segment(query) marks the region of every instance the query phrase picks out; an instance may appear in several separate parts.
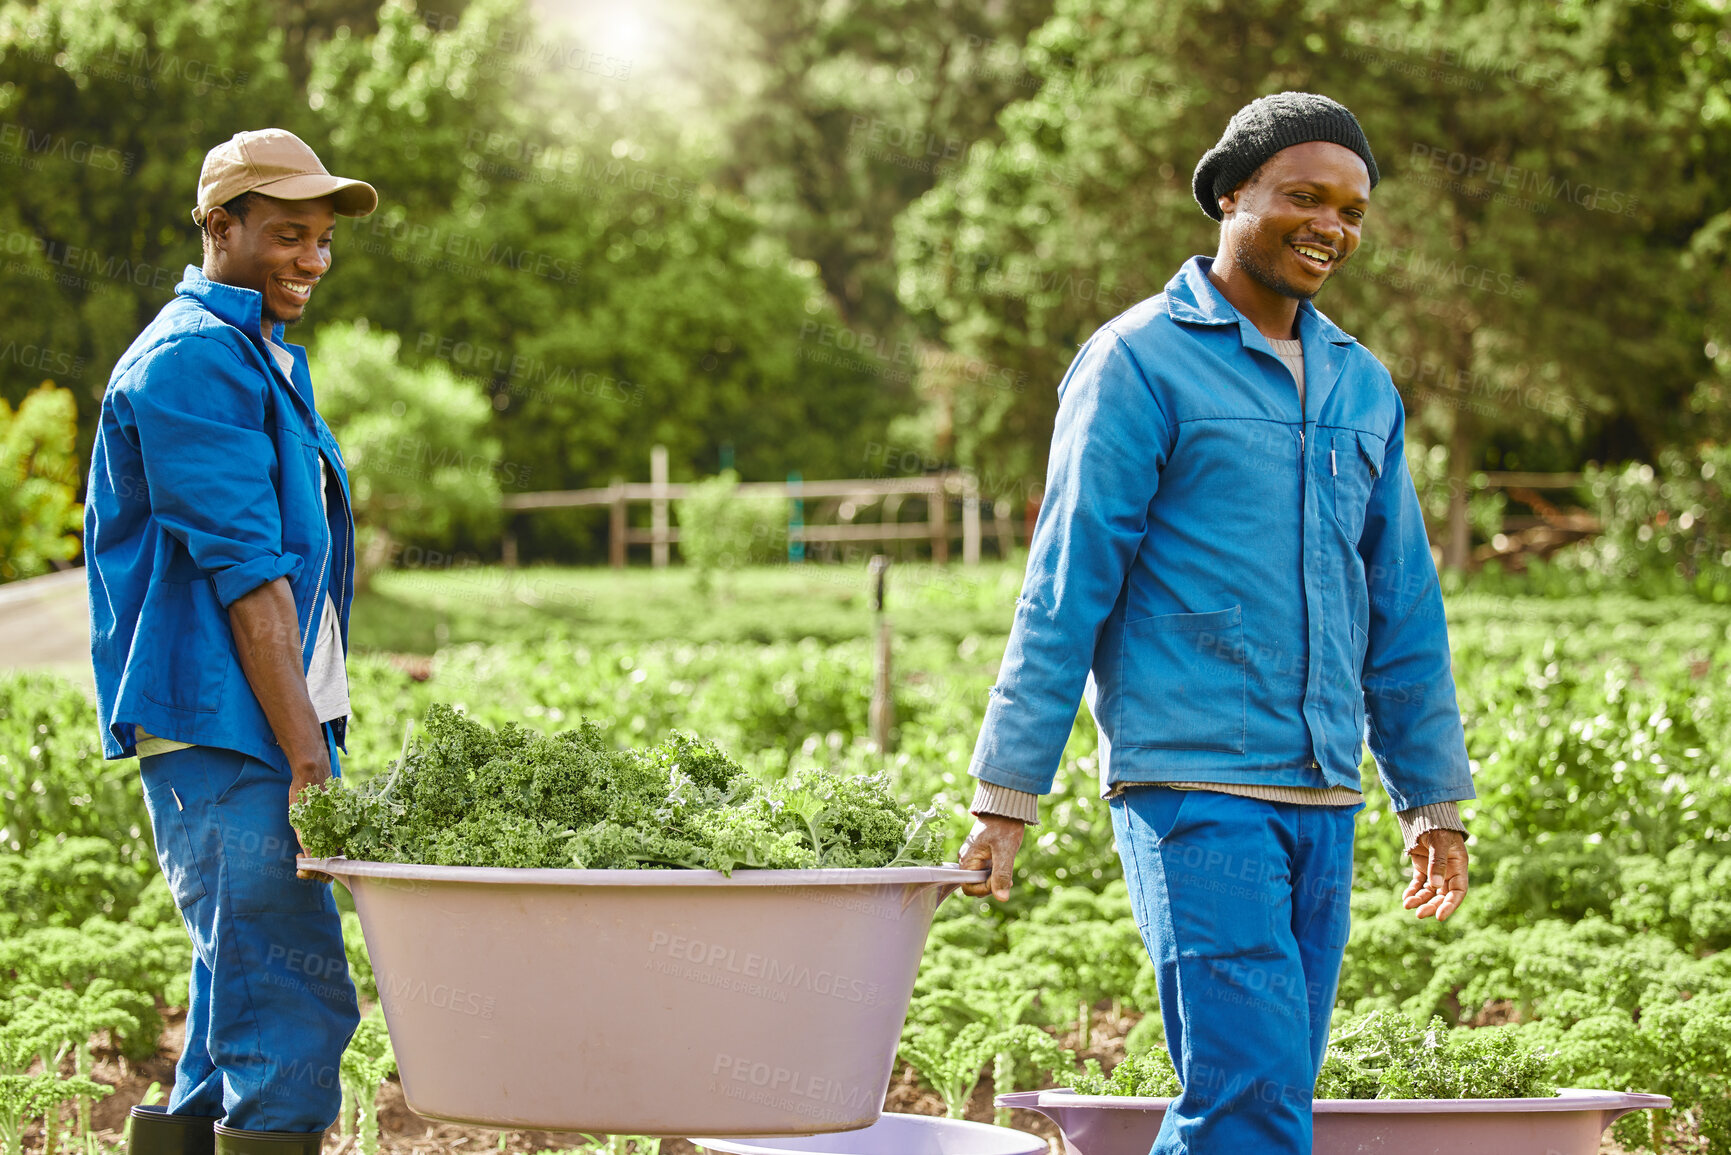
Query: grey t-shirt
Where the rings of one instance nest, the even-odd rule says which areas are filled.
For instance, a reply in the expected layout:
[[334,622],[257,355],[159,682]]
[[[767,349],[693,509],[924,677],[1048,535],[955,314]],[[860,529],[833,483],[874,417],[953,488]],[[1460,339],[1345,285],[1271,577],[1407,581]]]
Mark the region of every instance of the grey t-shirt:
[[1305,374],[1301,338],[1288,340],[1268,339],[1274,351],[1288,367],[1294,376],[1297,389],[1301,413],[1304,404],[1305,396]]

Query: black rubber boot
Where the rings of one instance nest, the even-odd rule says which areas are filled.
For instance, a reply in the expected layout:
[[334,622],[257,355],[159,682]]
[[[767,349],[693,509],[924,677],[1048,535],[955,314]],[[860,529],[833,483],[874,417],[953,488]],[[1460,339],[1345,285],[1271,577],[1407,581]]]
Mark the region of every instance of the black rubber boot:
[[169,1114],[166,1107],[158,1105],[149,1106],[139,1105],[130,1110],[130,1136],[127,1150],[129,1155],[213,1155],[215,1148],[214,1127],[217,1120],[213,1117]]
[[300,1133],[252,1131],[231,1128],[218,1124],[214,1126],[215,1144],[215,1155],[320,1155],[325,1132]]

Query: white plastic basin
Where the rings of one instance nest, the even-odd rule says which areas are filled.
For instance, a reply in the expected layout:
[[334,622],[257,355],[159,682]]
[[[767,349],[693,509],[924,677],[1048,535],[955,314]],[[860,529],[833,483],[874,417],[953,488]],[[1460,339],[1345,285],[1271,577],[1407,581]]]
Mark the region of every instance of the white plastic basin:
[[887,1112],[868,1128],[848,1133],[780,1138],[691,1139],[701,1150],[729,1155],[940,1155],[1043,1155],[1050,1150],[1045,1139],[1031,1133],[969,1121]]
[[341,879],[354,896],[410,1109],[425,1117],[490,1127],[673,1136],[813,1134],[865,1128],[880,1116],[929,923],[941,898],[987,873],[950,867],[791,871],[577,870],[413,866],[303,857],[300,865]]

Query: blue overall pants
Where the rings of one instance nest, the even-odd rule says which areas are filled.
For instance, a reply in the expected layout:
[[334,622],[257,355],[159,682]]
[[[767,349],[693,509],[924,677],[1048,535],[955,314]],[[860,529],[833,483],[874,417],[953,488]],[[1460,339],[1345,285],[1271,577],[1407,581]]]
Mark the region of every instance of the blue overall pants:
[[1311,1155],[1311,1098],[1324,1051],[1349,927],[1354,817],[1363,806],[1288,805],[1211,791],[1137,785],[1111,800],[1113,825],[1135,915],[1156,972],[1167,1046],[1184,1088],[1167,1111],[1150,1155]]
[[[184,1046],[168,1108],[171,1113],[218,1117],[228,1127],[256,1131],[308,1133],[325,1130],[336,1120],[340,1104],[339,1062],[359,1017],[330,884],[296,879],[297,840],[287,817],[289,781],[287,774],[244,754],[216,747],[196,746],[142,758],[139,764],[159,860],[194,946]],[[330,765],[339,770],[333,741]]]

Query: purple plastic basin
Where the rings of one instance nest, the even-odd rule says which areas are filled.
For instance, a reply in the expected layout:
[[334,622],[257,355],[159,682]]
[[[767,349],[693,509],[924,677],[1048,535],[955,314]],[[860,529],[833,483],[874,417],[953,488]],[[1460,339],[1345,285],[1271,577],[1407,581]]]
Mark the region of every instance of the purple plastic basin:
[[[1671,1099],[1660,1095],[1563,1088],[1554,1098],[1437,1100],[1316,1100],[1313,1105],[1314,1155],[1597,1155],[1602,1131],[1619,1117],[1638,1109],[1671,1107]],[[1063,1132],[1066,1155],[1146,1155],[1154,1142],[1170,1099],[1079,1095],[1064,1089],[998,1095],[996,1105],[1034,1110],[1051,1118]]]
[[1046,1140],[1030,1133],[968,1121],[909,1114],[885,1113],[870,1127],[845,1133],[775,1138],[690,1139],[703,1151],[736,1155],[930,1155],[1044,1155],[1049,1149]]

